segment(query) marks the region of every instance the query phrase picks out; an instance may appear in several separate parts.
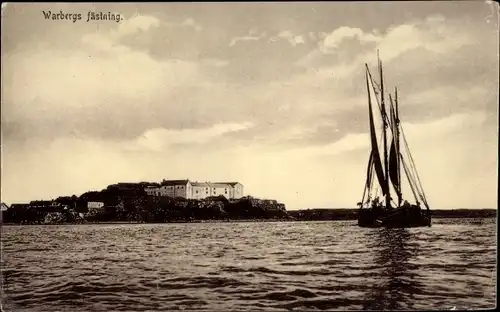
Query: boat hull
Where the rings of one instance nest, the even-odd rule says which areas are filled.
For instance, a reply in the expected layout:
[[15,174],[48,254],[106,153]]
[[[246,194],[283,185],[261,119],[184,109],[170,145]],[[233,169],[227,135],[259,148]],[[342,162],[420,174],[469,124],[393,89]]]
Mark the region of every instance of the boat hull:
[[431,227],[431,215],[429,210],[425,211],[420,208],[402,208],[387,209],[380,209],[368,208],[360,209],[358,215],[358,226],[362,227],[373,228],[385,227],[386,228],[401,228],[424,227]]

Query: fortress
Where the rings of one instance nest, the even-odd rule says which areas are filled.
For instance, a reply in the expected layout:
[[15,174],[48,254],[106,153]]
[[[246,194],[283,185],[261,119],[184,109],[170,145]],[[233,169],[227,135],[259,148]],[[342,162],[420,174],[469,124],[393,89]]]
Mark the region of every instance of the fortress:
[[228,199],[237,199],[243,197],[243,185],[238,182],[192,182],[188,180],[164,180],[157,185],[150,185],[145,187],[145,190],[148,195],[174,197],[181,197],[189,199],[201,199],[209,197],[220,196],[220,195],[224,196]]

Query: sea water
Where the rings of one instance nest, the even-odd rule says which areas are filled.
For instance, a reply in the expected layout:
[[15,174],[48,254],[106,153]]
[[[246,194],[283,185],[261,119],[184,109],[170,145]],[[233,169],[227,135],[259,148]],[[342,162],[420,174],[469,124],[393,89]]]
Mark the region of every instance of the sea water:
[[154,311],[186,310],[221,311],[263,310],[268,311],[307,310],[412,309],[418,310],[494,308],[496,301],[496,219],[434,219],[432,227],[405,229],[369,229],[356,227],[356,222],[269,222],[158,224],[30,226],[4,226],[2,230],[2,259],[3,307],[5,311]]

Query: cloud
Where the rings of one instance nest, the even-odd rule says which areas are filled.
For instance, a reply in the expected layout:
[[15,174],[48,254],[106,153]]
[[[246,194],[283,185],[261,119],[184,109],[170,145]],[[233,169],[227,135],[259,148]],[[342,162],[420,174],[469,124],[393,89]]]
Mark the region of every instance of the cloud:
[[309,32],[308,34],[308,38],[313,41],[314,41],[318,40],[318,36],[313,32]]
[[[172,60],[160,62],[154,60],[144,53],[123,50],[120,54],[111,56],[95,57],[84,51],[73,53],[69,55],[62,51],[46,51],[38,53],[19,53],[11,57],[5,69],[5,75],[11,84],[6,92],[6,97],[17,104],[16,111],[24,115],[30,115],[29,111],[30,107],[23,108],[36,100],[41,108],[64,108],[94,105],[103,105],[102,101],[111,101],[116,102],[117,98],[128,99],[126,105],[135,105],[134,100],[147,100],[148,96],[157,92],[166,92],[184,83],[193,82],[197,79],[197,65],[192,63]],[[51,72],[51,78],[47,79],[47,71]],[[31,92],[21,92],[27,88]]]
[[267,37],[267,33],[268,32],[264,31],[259,34],[257,29],[249,29],[248,35],[239,37],[232,38],[229,44],[229,47],[234,47],[237,43],[242,42],[255,42],[257,45],[257,42],[262,42],[258,48],[263,50],[267,55],[274,54],[280,51],[276,44],[282,40],[287,42],[294,47],[298,45],[305,45],[305,40],[304,36],[299,35],[295,35],[290,31],[284,31],[280,32],[276,35],[268,38],[267,42],[261,40]]
[[254,41],[258,41],[265,37],[266,35],[266,33],[264,32],[259,35],[254,35],[255,33],[255,29],[254,31],[250,31],[251,35],[242,36],[240,37],[236,37],[232,38],[229,44],[229,47],[233,47],[234,46],[239,42]]
[[[457,86],[443,85],[433,88],[410,94],[404,97],[404,113],[411,118],[418,118],[427,117],[432,118],[449,115],[452,111],[455,113],[474,112],[478,110],[483,110],[488,109],[488,100],[490,97],[490,91],[486,86],[478,85],[472,85],[467,91]],[[481,98],[479,103],[474,101]]]
[[202,143],[209,144],[211,140],[228,133],[248,129],[254,125],[248,122],[247,123],[237,124],[218,124],[209,128],[199,129],[173,130],[161,128],[148,130],[136,140],[134,148],[138,148],[140,150],[155,150],[157,151],[162,150],[169,146],[177,144],[185,144]]
[[[2,120],[2,126],[10,135],[18,138],[34,136],[50,139],[59,136],[68,136],[78,132],[84,136],[129,136],[134,136],[142,132],[148,127],[160,126],[168,128],[175,111],[181,109],[179,103],[166,101],[184,86],[200,84],[203,80],[199,63],[177,60],[155,60],[145,53],[118,46],[108,49],[101,45],[102,54],[93,48],[72,52],[56,49],[50,49],[38,52],[25,51],[10,55],[2,70],[5,89],[2,95],[2,112],[7,118]],[[22,127],[14,126],[22,123]]]
[[194,21],[194,19],[190,18],[186,18],[182,23],[181,25],[184,26],[188,26],[192,27],[197,31],[201,31],[203,28],[200,24]]
[[471,113],[459,113],[425,123],[421,124],[405,122],[403,120],[402,124],[409,139],[415,140],[432,141],[434,137],[444,135],[451,133],[455,133],[459,130],[465,130],[469,127],[476,126],[480,126],[485,122],[487,114],[485,111],[478,111]]
[[[461,113],[425,122],[413,123],[402,120],[402,125],[410,147],[415,146],[425,149],[425,144],[436,144],[445,136],[463,131],[471,127],[476,127],[480,126],[485,122],[487,114],[483,111],[478,111],[473,113]],[[368,154],[370,147],[370,140],[369,133],[365,132],[368,128],[367,119],[365,122],[365,131],[359,133],[348,133],[344,135],[339,139],[331,143],[314,146],[310,146],[290,147],[286,149],[286,153],[293,151],[302,157],[318,157],[339,155],[359,151],[364,151]],[[329,129],[331,135],[335,135],[335,130]],[[380,140],[380,131],[378,131],[377,135]],[[419,154],[425,153],[425,151],[420,151]]]
[[[458,21],[448,20],[439,15],[434,15],[423,19],[391,26],[383,34],[377,30],[365,31],[359,28],[344,26],[338,28],[326,35],[318,44],[318,49],[312,51],[297,63],[303,66],[314,66],[315,63],[330,60],[328,66],[322,66],[322,71],[335,72],[335,76],[344,77],[351,76],[355,71],[359,71],[364,63],[376,64],[376,50],[380,50],[380,55],[385,64],[389,63],[414,52],[420,56],[420,62],[423,62],[422,52],[443,55],[469,45],[477,43],[472,31],[466,31]],[[475,33],[483,30],[473,29]],[[402,66],[411,66],[410,62]]]
[[113,30],[110,34],[114,39],[118,39],[123,36],[130,35],[136,33],[140,31],[147,31],[151,28],[160,26],[160,22],[158,18],[151,16],[142,15],[138,15],[121,22],[117,30]]
[[[95,135],[92,129],[133,138],[151,128],[208,127],[217,122],[245,122],[241,116],[248,116],[255,125],[251,128],[240,132],[234,137],[260,138],[288,144],[330,143],[339,137],[326,134],[334,124],[342,133],[356,133],[365,126],[359,120],[362,113],[354,112],[366,104],[364,92],[362,64],[367,53],[362,50],[356,52],[354,61],[339,62],[301,73],[287,59],[291,53],[288,44],[274,46],[272,54],[260,46],[254,48],[244,45],[232,49],[235,54],[233,58],[207,58],[189,61],[155,58],[145,51],[138,51],[120,43],[109,42],[98,52],[95,47],[70,55],[63,51],[52,51],[32,56],[29,52],[12,58],[10,63],[16,70],[7,70],[7,80],[11,78],[12,88],[6,92],[11,101],[20,103],[7,109],[19,120],[61,120],[60,127],[49,130],[61,134],[77,128],[85,134]],[[416,121],[432,113],[435,119],[449,113],[448,104],[454,101],[456,107],[465,105],[465,92],[457,99],[459,89],[439,84],[423,90],[412,90],[407,87],[420,72],[431,54],[437,63],[447,51],[418,53],[418,60],[394,59],[395,64],[387,64],[388,77],[394,81],[396,77],[390,70],[395,71],[406,113]],[[165,23],[141,16],[130,20],[125,32],[145,36]],[[413,24],[445,25],[445,31],[435,27],[421,26],[423,32],[448,33],[452,23],[446,24],[440,18],[414,22]],[[346,37],[367,37],[358,30],[351,31],[345,30],[329,33],[330,37],[341,38],[336,44],[341,44]],[[395,26],[384,35],[376,35],[383,39],[404,37],[403,33],[414,36],[402,26]],[[436,71],[431,68],[418,79],[420,86],[440,76],[429,73]],[[468,99],[485,97],[484,88],[477,86],[466,91],[477,90]],[[37,114],[44,117],[36,117],[31,106],[34,101],[45,103]],[[281,39],[297,37],[290,31],[284,31],[277,34]],[[258,37],[266,36],[262,30],[250,29],[249,34]],[[50,68],[59,68],[48,81],[44,72]],[[268,82],[268,72],[281,74],[274,82]],[[292,126],[303,129],[287,137],[287,132]],[[192,25],[195,20],[187,19],[181,24]],[[19,92],[24,86],[35,92]],[[99,116],[90,117],[98,108],[100,112]],[[253,82],[244,85],[242,77]],[[417,38],[435,38],[426,34]],[[458,42],[457,38],[450,37],[446,40]],[[100,37],[107,38],[110,33],[102,33]],[[388,88],[395,84],[389,80]],[[449,61],[455,64],[461,59]],[[263,66],[255,66],[254,60]],[[53,91],[56,86],[60,87],[57,92]],[[119,104],[123,109],[115,110]],[[72,119],[84,120],[76,123]],[[46,125],[37,128],[50,128]],[[450,76],[461,76],[454,73]]]
[[97,33],[91,33],[83,36],[82,41],[85,46],[90,46],[97,50],[110,53],[115,52],[117,53],[129,51],[140,52],[145,53],[152,58],[161,60],[171,59],[188,60],[193,61],[197,60],[199,52],[197,45],[199,41],[208,40],[203,32],[203,26],[192,18],[185,18],[182,22],[161,20],[155,16],[147,15],[137,15],[120,23],[118,27],[108,30],[110,31],[101,30]]
[[324,53],[332,53],[336,51],[341,43],[346,39],[350,38],[354,38],[358,40],[363,43],[366,42],[381,42],[381,37],[371,33],[367,33],[363,32],[360,28],[353,28],[344,26],[335,30],[331,33],[325,36],[323,40],[320,44],[320,50]]
[[136,15],[134,17],[121,21],[116,29],[112,29],[109,31],[102,31],[98,33],[92,33],[84,35],[81,40],[84,45],[92,47],[98,50],[120,53],[126,52],[131,49],[118,43],[124,37],[136,34],[140,32],[145,32],[149,30],[160,26],[160,21],[156,17],[143,15]]
[[380,42],[377,48],[383,51],[384,59],[389,61],[407,51],[421,47],[431,52],[444,53],[459,48],[472,42],[472,38],[466,33],[455,33],[455,31],[446,21],[442,16],[432,16],[423,21],[419,21],[412,24],[399,26],[391,28],[387,33],[383,41]]
[[369,135],[364,133],[362,134],[348,134],[341,139],[333,143],[319,147],[311,149],[309,152],[313,155],[318,155],[316,156],[325,155],[334,155],[361,149],[369,147]]
[[274,36],[270,38],[269,37],[269,42],[275,42],[280,39],[284,39],[288,41],[292,46],[294,46],[305,43],[305,40],[303,36],[299,35],[295,35],[290,31],[283,31]]

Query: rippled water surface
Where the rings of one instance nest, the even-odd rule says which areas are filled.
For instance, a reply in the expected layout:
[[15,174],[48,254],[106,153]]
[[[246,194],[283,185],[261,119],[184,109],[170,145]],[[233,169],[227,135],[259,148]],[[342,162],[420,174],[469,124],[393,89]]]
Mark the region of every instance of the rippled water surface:
[[3,257],[2,273],[5,311],[131,311],[208,310],[226,311],[251,310],[277,310],[432,309],[475,309],[496,307],[496,220],[442,220],[435,220],[433,227],[403,230],[369,229],[358,228],[354,222],[225,223],[37,226],[7,226],[2,229]]

